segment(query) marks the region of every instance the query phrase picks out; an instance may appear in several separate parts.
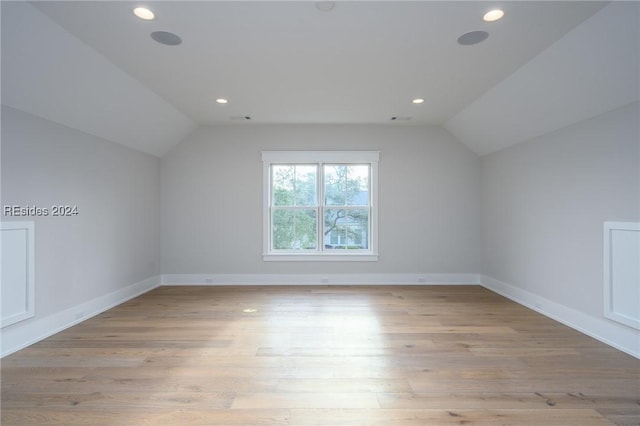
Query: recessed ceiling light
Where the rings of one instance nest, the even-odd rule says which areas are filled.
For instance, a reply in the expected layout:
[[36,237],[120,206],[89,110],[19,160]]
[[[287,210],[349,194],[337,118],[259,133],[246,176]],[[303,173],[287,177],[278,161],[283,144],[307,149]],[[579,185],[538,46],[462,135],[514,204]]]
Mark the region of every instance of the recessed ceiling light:
[[465,46],[477,44],[487,39],[490,33],[483,31],[473,31],[464,34],[459,37],[456,41],[461,45],[465,45]]
[[154,13],[150,10],[144,7],[138,7],[133,10],[133,13],[139,18],[145,20],[153,20],[155,17]]
[[171,46],[175,46],[182,43],[182,39],[177,35],[173,33],[164,31],[156,31],[151,34],[151,38],[159,43]]
[[223,98],[220,98],[216,99],[216,102],[220,104],[227,104],[228,102],[228,100]]
[[483,17],[483,20],[487,22],[492,22],[496,21],[500,19],[504,16],[504,12],[500,9],[489,10]]
[[420,98],[415,98],[417,99],[413,99],[412,102],[414,104],[420,104],[424,103],[424,99]]

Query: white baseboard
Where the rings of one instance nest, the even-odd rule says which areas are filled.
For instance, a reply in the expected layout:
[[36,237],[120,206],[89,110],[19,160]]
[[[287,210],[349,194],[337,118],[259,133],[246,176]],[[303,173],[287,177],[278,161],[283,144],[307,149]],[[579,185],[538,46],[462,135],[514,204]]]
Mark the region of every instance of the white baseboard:
[[546,316],[637,358],[640,358],[640,332],[631,328],[606,319],[592,316],[516,287],[487,276],[481,275],[480,279],[482,286]]
[[37,317],[2,329],[1,336],[1,358],[77,324],[159,286],[161,282],[161,276],[157,275],[121,289],[49,316],[42,318]]
[[462,273],[449,274],[445,273],[442,274],[162,274],[162,285],[292,285],[439,285],[476,285],[480,283],[478,274]]

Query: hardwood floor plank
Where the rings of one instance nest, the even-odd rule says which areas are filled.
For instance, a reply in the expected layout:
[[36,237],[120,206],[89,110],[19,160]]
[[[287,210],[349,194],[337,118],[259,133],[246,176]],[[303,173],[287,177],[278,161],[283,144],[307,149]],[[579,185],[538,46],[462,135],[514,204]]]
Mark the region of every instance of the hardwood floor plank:
[[257,379],[249,379],[250,375],[246,375],[242,378],[212,378],[201,375],[197,377],[191,376],[184,377],[178,376],[167,377],[163,375],[162,371],[158,371],[155,377],[140,376],[130,371],[125,378],[102,377],[90,375],[81,379],[67,379],[53,382],[45,379],[36,379],[3,385],[3,392],[11,392],[11,394],[18,394],[22,398],[27,398],[36,388],[38,392],[55,393],[75,392],[80,393],[85,392],[89,387],[93,392],[110,393],[148,392],[150,389],[156,392],[223,392],[231,393],[240,392],[274,392],[278,384],[278,379],[263,380]]
[[103,366],[110,366],[129,367],[133,368],[141,366],[145,362],[146,358],[142,356],[129,357],[117,356],[119,357],[109,356],[50,356],[43,355],[35,357],[33,356],[27,357],[9,357],[8,361],[2,360],[3,366],[14,367],[33,368],[45,365],[49,367],[82,367],[91,368]]
[[424,409],[401,410],[395,409],[363,410],[309,410],[291,409],[291,425],[301,426],[316,425],[334,425],[403,426],[413,426],[436,425],[440,426],[457,425],[486,425],[555,426],[579,425],[584,426],[598,426],[613,424],[593,410],[528,410],[524,409],[494,410],[446,410]]
[[637,401],[630,397],[617,397],[594,395],[555,393],[521,392],[523,393],[462,393],[447,395],[440,394],[394,393],[379,394],[378,398],[381,408],[389,409],[393,408],[406,409],[507,409],[548,409],[552,407],[556,409],[588,409],[613,410],[619,413],[626,410],[632,411],[637,409]]
[[120,410],[172,409],[193,409],[198,410],[230,408],[232,402],[235,396],[234,392],[227,392],[189,391],[185,389],[169,392],[154,390],[150,392],[137,387],[134,392],[121,392],[110,393],[95,391],[88,393],[68,393],[62,392],[50,393],[31,393],[27,396],[22,393],[11,394],[3,403],[3,408],[18,408],[34,410],[60,409],[70,407],[76,410],[84,411],[88,410],[116,408]]
[[332,392],[308,392],[302,393],[298,392],[288,393],[283,392],[271,393],[260,393],[240,394],[235,397],[231,407],[233,409],[253,409],[276,408],[361,408],[378,409],[379,405],[375,394],[367,392],[361,393],[342,393],[340,389],[337,389]]
[[39,426],[47,425],[66,426],[83,426],[87,425],[98,426],[172,426],[181,425],[204,426],[219,425],[238,426],[290,425],[290,411],[279,409],[249,410],[165,410],[167,409],[146,411],[97,410],[81,412],[70,410],[29,411],[22,409],[2,409],[2,425]]
[[337,390],[341,393],[379,393],[383,392],[392,393],[412,392],[407,379],[333,379],[284,379],[280,380],[276,389],[279,392],[297,392],[304,393],[308,392],[321,393],[333,393]]

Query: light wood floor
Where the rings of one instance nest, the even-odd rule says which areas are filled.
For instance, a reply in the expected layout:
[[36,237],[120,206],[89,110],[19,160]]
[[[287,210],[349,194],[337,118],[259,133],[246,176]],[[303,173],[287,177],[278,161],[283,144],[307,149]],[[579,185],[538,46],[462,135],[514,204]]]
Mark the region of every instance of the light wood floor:
[[2,360],[2,425],[347,425],[382,425],[387,426],[467,424],[496,425],[564,425],[640,424],[640,361],[477,286],[387,287],[304,287],[161,287]]

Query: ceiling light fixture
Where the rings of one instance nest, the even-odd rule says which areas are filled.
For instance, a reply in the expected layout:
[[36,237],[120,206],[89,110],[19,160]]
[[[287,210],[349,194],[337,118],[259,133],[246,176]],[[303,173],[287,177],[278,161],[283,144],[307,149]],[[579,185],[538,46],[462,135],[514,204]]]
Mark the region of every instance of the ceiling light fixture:
[[413,99],[412,102],[414,104],[420,104],[424,103],[424,99],[420,98],[415,98],[417,99]]
[[227,104],[228,102],[228,100],[223,98],[220,98],[216,99],[216,101],[218,104]]
[[500,9],[489,10],[483,17],[484,22],[494,22],[500,19],[504,16],[504,12]]
[[136,7],[133,11],[134,15],[141,19],[146,20],[152,20],[155,18],[155,14],[150,10],[144,7]]

